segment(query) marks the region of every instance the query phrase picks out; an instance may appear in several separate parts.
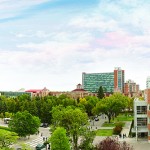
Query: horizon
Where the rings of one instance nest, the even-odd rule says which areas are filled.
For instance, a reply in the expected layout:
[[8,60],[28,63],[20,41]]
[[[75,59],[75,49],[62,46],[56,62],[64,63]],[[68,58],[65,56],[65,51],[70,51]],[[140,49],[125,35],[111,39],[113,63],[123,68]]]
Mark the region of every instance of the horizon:
[[79,1],[69,0],[32,0],[28,1],[24,0],[20,1],[14,0],[8,0],[6,1],[0,1],[0,67],[1,71],[0,86],[0,90],[6,91],[14,91],[22,88],[29,89],[40,89],[45,87],[54,91],[69,91],[75,89],[77,84],[82,82],[82,72],[94,72],[98,73],[107,72],[112,72],[117,65],[123,70],[125,70],[125,82],[130,79],[140,86],[141,91],[142,90],[146,89],[146,80],[150,73],[149,67],[150,65],[150,45],[149,41],[150,37],[150,15],[150,1],[140,0],[122,0],[118,1],[102,0],[83,0]]

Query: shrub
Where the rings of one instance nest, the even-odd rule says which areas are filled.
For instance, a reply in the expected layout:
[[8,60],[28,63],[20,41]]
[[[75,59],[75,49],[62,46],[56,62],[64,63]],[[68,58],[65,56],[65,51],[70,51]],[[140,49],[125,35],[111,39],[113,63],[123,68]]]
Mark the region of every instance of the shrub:
[[96,146],[96,150],[133,150],[133,147],[132,147],[128,144],[125,142],[122,143],[117,140],[118,139],[108,137],[102,141],[97,145]]
[[122,132],[122,128],[124,124],[123,122],[120,122],[116,123],[115,129],[114,127],[113,129],[113,134],[118,134],[116,135],[120,134],[121,130]]
[[113,128],[113,134],[118,135],[121,133],[122,129],[123,128],[119,126],[115,126],[117,127]]

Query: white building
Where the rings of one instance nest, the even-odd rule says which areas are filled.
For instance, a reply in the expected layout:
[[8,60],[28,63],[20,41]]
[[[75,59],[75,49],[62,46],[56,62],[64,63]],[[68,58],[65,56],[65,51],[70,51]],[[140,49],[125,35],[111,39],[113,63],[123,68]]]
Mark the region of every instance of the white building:
[[147,137],[148,139],[149,144],[150,142],[150,88],[145,90],[145,96],[144,100],[140,100],[136,98],[134,101],[134,126],[132,130],[132,132],[135,132],[136,134],[136,139],[138,140],[139,137]]

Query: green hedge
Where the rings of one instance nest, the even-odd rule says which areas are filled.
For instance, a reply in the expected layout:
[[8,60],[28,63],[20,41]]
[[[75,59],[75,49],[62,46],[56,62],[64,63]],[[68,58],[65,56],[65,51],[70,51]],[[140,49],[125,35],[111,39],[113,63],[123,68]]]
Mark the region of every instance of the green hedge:
[[3,126],[0,126],[0,129],[7,130],[7,131],[11,131],[11,129],[7,127]]

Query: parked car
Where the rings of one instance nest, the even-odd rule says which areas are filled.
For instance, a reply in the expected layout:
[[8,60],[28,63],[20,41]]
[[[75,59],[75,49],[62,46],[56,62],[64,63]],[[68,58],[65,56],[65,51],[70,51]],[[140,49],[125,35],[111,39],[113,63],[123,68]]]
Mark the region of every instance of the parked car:
[[95,118],[95,121],[99,121],[99,118]]
[[48,123],[41,123],[40,127],[48,128],[47,127],[49,126]]

